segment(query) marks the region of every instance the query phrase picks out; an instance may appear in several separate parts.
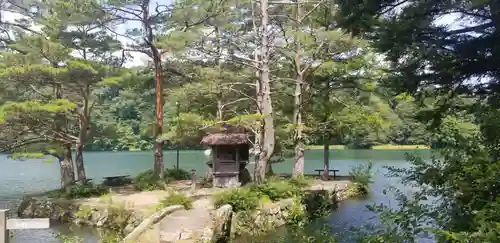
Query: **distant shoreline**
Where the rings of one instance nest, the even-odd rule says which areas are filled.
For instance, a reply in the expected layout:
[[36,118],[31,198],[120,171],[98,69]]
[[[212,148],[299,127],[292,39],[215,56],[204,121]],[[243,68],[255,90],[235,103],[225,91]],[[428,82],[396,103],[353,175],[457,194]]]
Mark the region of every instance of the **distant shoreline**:
[[[350,148],[345,145],[329,145],[329,150],[429,150],[432,148],[427,145],[403,145],[385,144],[383,145],[376,145],[369,148]],[[149,152],[153,150],[142,150],[134,149],[132,150],[125,150],[115,151],[111,150],[107,151],[93,150],[88,150],[88,152]],[[305,145],[305,150],[324,150],[324,145]],[[182,148],[178,151],[195,150],[206,150],[206,148],[198,148],[186,149]],[[176,149],[166,149],[163,151],[176,151]]]
[[[330,145],[329,148],[331,150],[429,150],[432,148],[427,145],[394,145],[389,144],[385,145],[376,145],[369,148],[349,148],[344,145]],[[141,150],[136,149],[132,150],[85,150],[85,152],[154,152],[151,150]],[[306,145],[304,150],[324,150],[324,145]],[[179,149],[179,151],[190,151],[197,150],[202,151],[207,149],[205,148],[195,148],[191,149]],[[167,149],[163,151],[177,151],[174,149]],[[9,153],[0,153],[0,155],[9,155]]]
[[[364,150],[427,150],[431,149],[431,147],[427,145],[400,145],[386,144],[384,145],[378,145],[372,146],[371,148],[367,148]],[[329,149],[332,150],[360,150],[365,148],[349,148],[344,145],[329,145]],[[324,145],[307,145],[304,147],[308,150],[322,150],[324,147]]]

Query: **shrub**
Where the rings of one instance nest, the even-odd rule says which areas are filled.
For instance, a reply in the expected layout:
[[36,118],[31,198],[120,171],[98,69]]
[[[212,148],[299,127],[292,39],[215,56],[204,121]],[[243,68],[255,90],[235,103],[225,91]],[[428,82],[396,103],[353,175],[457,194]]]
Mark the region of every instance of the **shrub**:
[[145,191],[160,190],[165,188],[165,182],[161,180],[156,176],[154,175],[152,170],[148,170],[137,175],[134,181],[135,183],[136,188],[142,191]]
[[329,215],[332,209],[332,196],[330,192],[326,190],[321,190],[323,191],[312,192],[306,197],[304,198],[303,202],[306,206],[306,210],[308,214],[311,219],[317,218],[321,218],[325,217]]
[[190,180],[191,178],[191,173],[185,170],[178,168],[180,169],[173,168],[175,169],[166,169],[164,173],[164,176],[165,180]]
[[232,206],[234,211],[250,211],[256,209],[260,203],[264,203],[267,201],[278,201],[278,200],[296,197],[301,199],[302,191],[300,187],[280,178],[268,178],[265,184],[255,184],[245,187],[222,192],[218,194],[214,197],[214,206],[217,208],[225,204],[228,204]]
[[224,191],[214,196],[214,205],[217,209],[223,205],[228,204],[232,206],[234,212],[243,211],[251,211],[255,209],[259,206],[260,200],[260,195],[258,192],[254,191],[249,188],[239,188],[225,191]]
[[132,179],[128,177],[120,177],[112,180],[106,181],[103,184],[106,186],[123,186],[128,185],[132,183]]
[[289,179],[289,183],[295,186],[302,188],[309,186],[312,182],[311,178],[308,178],[304,176],[300,176],[298,177],[293,177]]
[[193,206],[193,199],[180,192],[173,192],[170,194],[162,200],[161,200],[160,204],[163,208],[164,207],[175,205],[182,205],[187,210],[191,209]]
[[203,188],[212,188],[213,186],[213,182],[212,178],[205,177],[201,177],[203,178],[200,178],[200,182],[199,183],[202,189]]
[[89,183],[85,184],[77,184],[70,186],[70,190],[67,194],[66,190],[62,189],[54,190],[46,193],[47,196],[53,198],[63,198],[72,199],[83,198],[98,197],[108,193],[108,192],[107,188],[101,185],[96,185],[92,183]]
[[250,186],[250,189],[261,195],[267,195],[271,200],[276,201],[283,199],[290,198],[297,196],[301,193],[301,189],[298,187],[292,184],[287,181],[282,180],[280,181],[271,180],[263,184],[254,184]]
[[307,221],[307,216],[305,208],[302,203],[302,202],[301,198],[294,198],[294,202],[292,206],[289,209],[289,211],[286,218],[287,224],[300,227],[304,226],[304,225]]
[[364,194],[368,193],[370,186],[374,181],[373,182],[374,173],[372,172],[373,164],[370,160],[367,165],[359,165],[353,168],[350,173],[353,182],[355,187],[356,188],[353,189],[362,194]]

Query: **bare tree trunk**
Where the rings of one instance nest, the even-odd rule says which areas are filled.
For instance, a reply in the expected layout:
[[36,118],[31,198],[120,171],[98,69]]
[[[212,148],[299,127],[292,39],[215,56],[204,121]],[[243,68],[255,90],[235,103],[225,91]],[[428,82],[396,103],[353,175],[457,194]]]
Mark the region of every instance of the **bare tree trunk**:
[[86,177],[86,173],[84,165],[83,152],[84,145],[81,143],[77,143],[76,145],[75,158],[76,172],[77,176],[77,180],[81,182],[79,183],[85,183],[87,178]]
[[163,156],[163,140],[160,140],[160,136],[162,135],[163,131],[163,102],[162,79],[161,61],[159,58],[155,58],[155,113],[156,117],[155,126],[155,153],[154,170],[154,174],[158,176],[159,178],[163,178],[164,165]]
[[[294,125],[294,135],[293,140],[295,145],[294,152],[294,161],[293,176],[295,177],[303,175],[304,171],[304,146],[302,138],[303,127],[302,126],[302,94],[303,90],[304,78],[300,54],[301,52],[301,46],[299,41],[296,37],[294,40],[295,48],[295,56],[294,61],[296,81],[295,82],[294,102],[293,107],[293,117],[292,121]],[[296,21],[295,29],[296,33],[300,31],[301,20],[302,16],[300,3],[299,1],[296,2],[295,17],[295,23]]]
[[163,178],[164,165],[163,156],[163,142],[160,138],[163,132],[164,106],[163,87],[163,80],[161,59],[161,55],[154,43],[153,29],[151,25],[149,13],[150,1],[146,0],[141,3],[143,24],[145,32],[145,41],[151,51],[151,56],[153,60],[155,72],[155,120],[154,129],[155,145],[153,173],[161,179]]
[[222,102],[221,100],[217,100],[217,114],[216,112],[217,121],[222,121],[223,119],[223,107]]
[[329,180],[329,147],[328,140],[324,145],[323,149],[323,153],[324,169],[322,177],[323,180]]
[[[326,134],[328,135],[324,135],[324,163],[323,180],[329,180],[329,158],[330,160],[329,151],[329,144],[332,137],[330,134]],[[330,83],[331,79],[328,77],[325,81],[325,90],[326,90],[324,98],[324,104],[328,104],[328,103],[330,99]],[[325,108],[323,116],[324,114],[323,123],[325,124],[327,123],[330,115],[328,111]]]
[[60,166],[61,186],[61,188],[66,190],[66,192],[69,192],[70,188],[74,181],[73,161],[72,160],[71,145],[66,143],[63,147],[63,151],[62,156],[58,158]]
[[[71,144],[63,144],[63,155],[58,157],[59,162],[60,166],[61,178],[60,177],[61,183],[61,188],[66,188],[66,190],[69,190],[69,185],[73,184],[75,180],[75,172],[73,163],[72,159],[71,148]],[[60,132],[66,123],[65,119],[62,115],[58,114],[57,118],[55,121],[55,127],[56,131]],[[54,87],[55,97],[59,99],[63,98],[62,88],[60,84],[56,84]],[[57,64],[54,64],[54,67],[58,68]]]
[[265,176],[268,163],[274,151],[275,141],[275,133],[272,102],[271,95],[269,63],[269,37],[268,24],[269,20],[268,11],[268,0],[260,0],[261,21],[262,25],[261,30],[260,63],[259,67],[260,71],[260,88],[257,94],[260,104],[262,119],[261,132],[260,130],[261,137],[260,146],[261,150],[259,154],[259,159],[256,165],[256,175],[255,180],[257,183],[261,183],[265,181]]
[[83,93],[84,98],[83,107],[79,111],[79,133],[78,140],[76,144],[75,159],[76,172],[77,178],[81,183],[85,183],[87,178],[86,177],[86,173],[84,165],[83,152],[85,142],[89,134],[90,118],[90,112],[91,108],[89,102],[90,97],[91,93],[90,89],[90,85],[86,85],[85,91]]
[[[216,50],[215,65],[216,65],[218,69],[219,75],[221,74],[221,69],[222,69],[220,61],[222,53],[221,41],[219,29],[216,25],[214,25],[214,29],[216,41]],[[219,122],[223,120],[224,105],[222,99],[222,92],[217,93],[217,112],[216,116]]]
[[[302,75],[297,75],[294,99],[293,125],[295,125],[294,138],[295,147],[294,151],[295,155],[294,156],[294,161],[293,176],[295,177],[303,175],[304,171],[304,145],[302,139],[302,118],[301,114],[302,98]],[[296,60],[300,58],[301,57],[296,57]]]

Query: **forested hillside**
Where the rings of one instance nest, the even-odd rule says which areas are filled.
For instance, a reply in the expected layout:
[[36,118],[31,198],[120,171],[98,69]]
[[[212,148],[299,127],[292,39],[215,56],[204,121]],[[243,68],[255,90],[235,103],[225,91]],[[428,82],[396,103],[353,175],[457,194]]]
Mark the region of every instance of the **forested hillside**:
[[[168,5],[153,1],[106,1],[82,0],[72,1],[53,0],[41,2],[5,2],[2,6],[2,51],[0,55],[1,108],[1,150],[21,157],[51,155],[60,160],[64,173],[71,173],[73,164],[72,151],[76,151],[75,166],[80,178],[85,178],[83,151],[155,150],[154,172],[160,175],[163,168],[163,150],[170,148],[199,148],[204,127],[227,123],[243,126],[252,132],[252,142],[260,153],[259,158],[265,168],[271,157],[294,157],[296,173],[301,175],[305,145],[322,145],[341,144],[351,148],[366,148],[382,144],[411,144],[436,145],[437,140],[425,129],[429,125],[426,115],[439,108],[438,100],[443,94],[432,88],[426,88],[427,95],[422,98],[402,92],[387,84],[395,78],[384,55],[375,51],[369,40],[352,36],[338,27],[336,6],[333,1],[272,3],[232,0],[206,1],[175,1]],[[454,128],[472,118],[464,116],[457,116]],[[455,97],[456,102],[473,102],[467,96]]]
[[[69,104],[67,122],[74,124],[66,136],[86,136],[82,141],[85,150],[149,150],[153,148],[155,137],[155,54],[140,33],[145,30],[138,13],[139,3],[126,5],[118,2],[100,6],[89,0],[80,0],[69,2],[63,1],[49,1],[38,8],[5,4],[2,25],[2,103],[41,99],[48,100],[62,99]],[[271,7],[270,12],[284,11],[284,15],[270,13],[270,61],[271,95],[274,108],[275,124],[279,142],[290,146],[294,139],[293,129],[300,123],[303,131],[301,137],[307,145],[342,144],[354,148],[365,148],[379,144],[430,144],[429,136],[425,131],[425,125],[414,117],[422,108],[411,96],[399,95],[382,86],[386,69],[379,54],[370,49],[366,40],[352,38],[334,26],[335,8],[326,1],[321,4],[305,4],[297,10],[292,5],[278,4]],[[251,62],[256,50],[252,43],[256,27],[252,26],[252,5],[245,1],[179,1],[170,7],[149,3],[153,39],[151,44],[160,51],[163,97],[165,102],[163,128],[164,147],[199,148],[200,128],[215,121],[242,120],[249,124],[256,114],[255,71]],[[132,67],[138,60],[148,60],[144,65]],[[52,93],[55,86],[60,88],[60,95]],[[297,121],[297,106],[301,111],[300,121]]]

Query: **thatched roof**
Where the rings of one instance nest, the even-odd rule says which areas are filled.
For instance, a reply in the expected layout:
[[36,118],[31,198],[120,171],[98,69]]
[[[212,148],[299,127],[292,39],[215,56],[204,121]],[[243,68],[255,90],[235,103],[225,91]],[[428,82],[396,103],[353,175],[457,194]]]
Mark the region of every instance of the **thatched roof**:
[[243,144],[247,144],[248,142],[248,135],[244,133],[216,133],[205,136],[202,140],[201,143],[207,145],[228,145]]

